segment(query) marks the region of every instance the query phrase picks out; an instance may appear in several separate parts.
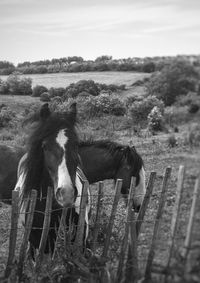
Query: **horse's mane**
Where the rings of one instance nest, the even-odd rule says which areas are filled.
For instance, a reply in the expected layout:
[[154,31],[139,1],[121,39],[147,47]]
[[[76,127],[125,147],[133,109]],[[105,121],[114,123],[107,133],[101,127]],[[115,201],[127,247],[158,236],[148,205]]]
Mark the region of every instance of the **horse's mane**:
[[120,162],[126,159],[129,165],[134,168],[138,168],[137,171],[139,172],[141,168],[144,164],[142,158],[136,150],[136,149],[133,145],[132,147],[108,140],[96,140],[91,139],[87,140],[82,140],[79,142],[79,146],[82,147],[92,146],[97,148],[101,148],[107,150],[116,160]]
[[73,151],[77,154],[78,139],[74,125],[73,121],[71,121],[70,117],[64,116],[59,113],[53,113],[49,118],[45,120],[41,119],[38,123],[33,125],[32,133],[29,138],[27,152],[28,152],[26,161],[25,162],[25,180],[24,184],[23,197],[26,197],[32,189],[44,189],[46,190],[48,186],[52,186],[51,179],[48,172],[44,166],[44,160],[42,144],[45,138],[52,135],[56,136],[59,130],[67,128],[67,133],[73,140]]

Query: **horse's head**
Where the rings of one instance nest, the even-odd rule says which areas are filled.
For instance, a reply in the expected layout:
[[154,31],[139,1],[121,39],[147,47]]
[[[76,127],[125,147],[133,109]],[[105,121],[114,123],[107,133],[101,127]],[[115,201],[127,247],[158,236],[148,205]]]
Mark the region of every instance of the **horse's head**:
[[[60,119],[64,121],[59,125],[61,125],[56,132],[53,132],[45,137],[42,142],[42,147],[44,158],[44,164],[52,180],[54,188],[55,197],[59,204],[63,206],[68,206],[73,204],[75,199],[75,186],[76,170],[78,163],[77,142],[77,138],[76,133],[74,128],[76,119],[76,107],[73,103],[69,113],[65,113]],[[42,108],[40,114],[45,123],[49,119],[51,122],[51,114],[47,106]]]
[[53,186],[56,200],[61,206],[69,206],[74,204],[76,191],[75,188],[76,171],[78,164],[78,140],[75,128],[76,118],[76,105],[72,104],[69,112],[61,113],[51,113],[48,104],[44,104],[40,111],[40,120],[37,125],[30,138],[30,144],[25,165],[26,169],[26,175],[24,189],[25,187],[25,192],[31,189],[36,188],[42,190],[43,195],[48,186]]
[[134,210],[138,212],[142,203],[146,191],[145,182],[145,173],[143,163],[143,161],[141,157],[137,152],[134,146],[131,147],[127,146],[121,149],[123,156],[120,166],[115,177],[115,179],[123,179],[122,189],[121,189],[123,196],[127,199],[131,182],[131,178],[132,176],[136,177],[136,184],[135,193],[133,201]]

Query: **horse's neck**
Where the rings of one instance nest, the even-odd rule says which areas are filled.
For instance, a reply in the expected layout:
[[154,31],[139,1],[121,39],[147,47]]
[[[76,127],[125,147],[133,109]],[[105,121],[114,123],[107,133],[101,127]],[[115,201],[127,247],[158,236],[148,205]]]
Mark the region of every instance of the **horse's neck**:
[[82,161],[84,174],[85,174],[90,184],[101,180],[108,179],[113,179],[115,176],[115,174],[119,167],[120,162],[116,162],[116,160],[111,153],[107,149],[97,148],[93,149],[90,147],[83,147],[79,149],[79,153]]

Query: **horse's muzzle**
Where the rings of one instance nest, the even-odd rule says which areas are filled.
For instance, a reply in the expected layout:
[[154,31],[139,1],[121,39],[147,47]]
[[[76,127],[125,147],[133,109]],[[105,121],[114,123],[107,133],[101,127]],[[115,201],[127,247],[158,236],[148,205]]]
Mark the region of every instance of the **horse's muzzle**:
[[55,195],[58,202],[58,203],[64,207],[72,206],[74,202],[74,194],[70,191],[66,191],[66,189],[61,187],[59,187],[58,189],[57,187],[56,193]]

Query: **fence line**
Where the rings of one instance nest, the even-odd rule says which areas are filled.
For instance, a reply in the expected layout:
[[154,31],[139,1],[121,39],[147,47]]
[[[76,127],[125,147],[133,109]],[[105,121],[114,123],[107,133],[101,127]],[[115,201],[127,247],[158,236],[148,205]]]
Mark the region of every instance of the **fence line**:
[[[132,209],[133,197],[135,188],[134,184],[136,180],[132,179],[129,195],[123,239],[120,251],[120,255],[118,265],[112,269],[116,271],[116,282],[127,281],[131,278],[132,282],[136,282],[139,277],[138,265],[138,261],[142,262],[137,256],[137,238],[139,237],[142,223],[152,223],[152,220],[144,220],[145,215],[151,197],[154,197],[153,188],[156,177],[156,172],[151,172],[143,202],[137,219]],[[152,239],[148,255],[145,273],[143,282],[149,282],[153,273],[159,274],[163,275],[166,283],[173,269],[170,265],[175,238],[177,230],[177,225],[183,187],[185,172],[184,166],[180,166],[178,174],[177,191],[171,224],[171,234],[169,244],[169,253],[166,266],[164,266],[153,263],[156,248],[156,244],[166,196],[168,182],[171,174],[171,167],[166,168],[162,184],[161,189],[156,192],[156,195],[161,192],[156,216],[154,224]],[[85,256],[82,252],[83,242],[83,234],[85,223],[85,212],[86,208],[88,183],[84,183],[81,201],[80,214],[75,243],[71,244],[74,249],[70,250],[71,241],[72,237],[70,234],[74,227],[66,227],[65,221],[67,209],[63,209],[59,227],[56,231],[57,235],[54,252],[52,260],[56,260],[57,248],[57,241],[63,232],[65,251],[71,251],[76,257],[68,257],[69,262],[82,272],[80,276],[97,276],[90,272],[88,264],[92,264],[93,256],[89,261],[86,257],[84,261],[79,259]],[[107,282],[111,282],[109,278],[110,274],[106,264],[108,256],[111,240],[111,235],[117,210],[120,194],[122,184],[122,180],[117,180],[115,188],[115,195],[111,195],[114,199],[107,227],[106,237],[100,258],[102,263],[96,267],[99,272],[101,281],[106,278]],[[15,252],[17,232],[20,229],[17,224],[20,213],[18,208],[19,204],[19,197],[18,192],[13,192],[12,199],[12,211],[9,246],[9,253],[4,277],[9,278],[15,258]],[[23,274],[23,263],[25,258],[30,229],[41,229],[37,227],[32,227],[31,223],[34,211],[38,213],[34,208],[37,197],[33,191],[29,201],[29,210],[26,214],[26,225],[24,229],[24,234],[20,250],[18,264],[18,275],[20,279]],[[41,239],[40,246],[34,269],[36,273],[36,278],[43,256],[49,229],[55,229],[55,227],[49,227],[51,213],[61,209],[51,209],[52,204],[53,190],[49,188],[45,212],[39,212],[45,215],[42,234],[44,235]],[[193,198],[185,242],[183,256],[186,265],[189,252],[193,247],[191,240],[195,217],[195,211],[199,192],[200,174],[195,183]],[[104,204],[106,204],[106,196],[103,192],[103,182],[100,182],[97,196],[97,204],[96,215],[94,223],[92,250],[95,254],[98,242],[97,238],[98,234],[98,223],[100,223],[100,215]],[[51,195],[48,201],[49,195]]]

